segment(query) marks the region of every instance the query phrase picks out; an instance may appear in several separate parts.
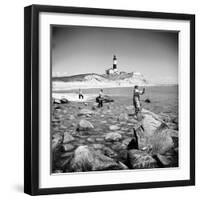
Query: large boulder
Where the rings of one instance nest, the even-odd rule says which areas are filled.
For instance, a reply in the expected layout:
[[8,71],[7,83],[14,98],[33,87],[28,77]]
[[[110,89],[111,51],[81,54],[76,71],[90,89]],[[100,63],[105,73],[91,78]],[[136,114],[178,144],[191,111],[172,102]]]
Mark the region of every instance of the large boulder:
[[143,109],[142,116],[143,114],[142,125],[142,126],[145,132],[148,136],[153,135],[157,128],[160,127],[163,122],[161,120],[158,115],[155,114],[149,111]]
[[120,134],[116,132],[109,132],[111,133],[107,133],[105,137],[105,140],[108,141],[112,141],[112,142],[121,140],[122,138],[121,134]]
[[85,145],[86,146],[80,146],[75,150],[74,155],[74,156],[71,161],[70,165],[71,171],[79,172],[86,171],[97,171],[106,170],[123,169],[121,165],[114,161],[113,159],[106,156]]
[[[135,133],[135,138],[137,138],[138,148],[139,149],[147,149],[153,153],[154,154],[160,153],[158,154],[164,154],[168,151],[169,151],[174,147],[174,143],[172,137],[173,137],[178,134],[172,130],[168,129],[165,125],[161,124],[161,126],[156,129],[153,133],[149,134],[146,133],[142,127],[136,130]],[[134,141],[135,143],[133,144],[136,144],[136,142]]]
[[142,121],[141,122],[141,126],[139,123],[137,127],[135,125],[134,130],[134,137],[137,138],[137,143],[134,139],[132,142],[133,144],[130,143],[131,146],[137,146],[136,144],[138,143],[138,150],[139,149],[145,149],[152,152],[153,154],[157,153],[161,154],[165,154],[166,152],[171,150],[174,146],[173,139],[171,138],[175,136],[173,135],[178,135],[176,131],[170,130],[168,127],[162,120],[159,116],[147,110],[143,109],[142,113],[143,117]]
[[94,128],[93,124],[90,122],[84,119],[81,119],[79,123],[78,122],[77,130],[80,131],[86,131]]
[[128,158],[127,162],[130,168],[135,169],[139,169],[154,168],[158,167],[157,162],[152,156],[145,152],[140,150],[133,149],[128,151]]
[[172,138],[168,132],[167,133],[167,129],[162,129],[164,130],[159,130],[154,133],[155,134],[151,136],[148,141],[152,148],[152,153],[155,154],[159,153],[160,154],[164,154],[169,151],[174,147],[174,143]]

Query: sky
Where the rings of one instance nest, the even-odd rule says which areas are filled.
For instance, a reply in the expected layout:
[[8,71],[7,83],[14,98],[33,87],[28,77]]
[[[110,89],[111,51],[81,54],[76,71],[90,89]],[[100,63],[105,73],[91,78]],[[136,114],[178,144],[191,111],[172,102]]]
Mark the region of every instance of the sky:
[[112,63],[113,55],[116,55],[118,64],[117,66],[119,71],[132,72],[136,71],[142,73],[148,81],[155,83],[178,83],[178,32],[149,30],[131,29],[95,27],[67,26],[53,26],[51,38],[52,69],[53,75],[67,76],[88,73],[95,73],[104,74],[106,69],[112,67]]

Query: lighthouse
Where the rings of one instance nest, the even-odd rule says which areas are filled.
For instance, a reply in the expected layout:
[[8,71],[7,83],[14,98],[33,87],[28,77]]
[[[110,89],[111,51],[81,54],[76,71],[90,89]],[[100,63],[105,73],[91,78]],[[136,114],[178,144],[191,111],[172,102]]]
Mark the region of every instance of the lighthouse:
[[116,55],[113,55],[113,66],[110,68],[106,70],[106,74],[108,75],[112,75],[113,74],[114,75],[119,74],[117,67],[117,60]]
[[113,70],[116,71],[117,71],[117,59],[115,54],[113,57]]

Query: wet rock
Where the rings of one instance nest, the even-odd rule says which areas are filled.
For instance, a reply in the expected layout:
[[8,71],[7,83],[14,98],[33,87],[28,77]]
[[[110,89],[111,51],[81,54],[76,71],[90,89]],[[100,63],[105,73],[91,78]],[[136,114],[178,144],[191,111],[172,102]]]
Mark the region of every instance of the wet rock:
[[54,135],[53,133],[52,138],[58,138],[62,140],[63,136],[62,132],[58,131],[59,132],[54,132]]
[[75,120],[75,119],[74,115],[70,115],[66,117],[68,118],[66,119],[71,120]]
[[53,102],[53,104],[61,104],[61,100],[59,99],[55,99],[54,97]]
[[148,99],[145,99],[146,104],[147,103],[151,103],[150,99],[146,98]]
[[63,98],[59,101],[63,104],[66,104],[70,102],[65,98]]
[[130,130],[128,127],[122,127],[121,130],[122,131],[126,132]]
[[104,140],[104,138],[96,138],[96,140],[95,138],[96,142],[103,142]]
[[112,144],[111,147],[114,151],[119,152],[124,149],[126,148],[120,143],[122,142],[114,142],[113,146]]
[[87,130],[94,129],[94,127],[92,123],[84,119],[81,119],[79,123],[78,122],[77,131],[86,131]]
[[63,113],[65,116],[68,112],[68,110],[66,109],[65,110],[64,108]]
[[155,134],[148,138],[149,145],[150,143],[152,147],[152,153],[155,154],[159,153],[160,154],[165,154],[166,152],[171,150],[174,146],[173,140],[171,136],[167,133],[166,129],[162,130],[159,130],[154,133]]
[[142,126],[138,126],[136,130],[134,127],[132,131],[133,139],[130,143],[128,147],[128,149],[142,149],[147,147],[148,145],[149,147],[149,143],[148,139],[150,136],[146,134]]
[[170,128],[168,129],[178,130],[178,124],[173,123],[169,122],[168,121],[167,126]]
[[63,143],[68,143],[75,140],[76,139],[67,132],[65,132],[64,135]]
[[58,128],[65,130],[67,129],[67,127],[63,125],[59,125],[61,126]]
[[172,137],[178,137],[179,135],[177,130],[167,129],[165,131],[166,134]]
[[177,146],[174,150],[174,151],[177,155],[179,150]]
[[137,140],[134,138],[132,139],[131,140],[126,147],[128,150],[135,149],[139,149]]
[[122,138],[121,134],[120,134],[116,132],[109,132],[111,133],[107,133],[106,137],[105,135],[105,140],[108,141],[118,141],[122,139]]
[[75,146],[71,144],[67,143],[68,144],[63,144],[62,146],[64,151],[65,151],[68,152],[66,151],[71,151],[75,149]]
[[95,149],[100,149],[104,148],[104,145],[102,144],[92,144],[92,147]]
[[52,118],[52,123],[56,123],[54,124],[60,123],[60,119],[58,118],[54,118],[53,120]]
[[62,142],[62,137],[55,137],[54,139],[53,137],[52,144],[52,150],[54,151]]
[[131,124],[137,124],[138,123],[137,119],[136,119],[132,117],[133,118],[129,118],[128,123]]
[[75,153],[72,152],[66,152],[62,154],[61,153],[61,158],[70,157]]
[[95,112],[91,110],[84,108],[82,110],[81,108],[78,114],[78,116],[85,116],[83,115],[87,116],[90,116],[95,114]]
[[172,122],[176,124],[178,124],[178,117],[176,117],[172,119]]
[[95,139],[93,138],[89,138],[91,137],[87,138],[87,141],[91,143],[94,143],[95,141]]
[[105,147],[102,149],[102,153],[107,156],[111,158],[113,158],[117,156],[117,153],[110,148],[109,147]]
[[148,113],[144,113],[143,115],[142,126],[146,134],[150,136],[151,135],[153,135],[157,128],[161,126],[162,122],[158,119],[160,118],[153,113],[149,112]]
[[97,109],[96,106],[93,105],[91,109],[94,111]]
[[158,165],[161,167],[166,167],[171,165],[171,161],[173,160],[169,159],[171,158],[160,154],[159,154],[152,156],[156,159],[154,160],[157,160]]
[[132,138],[127,138],[122,141],[122,145],[127,149],[128,144],[131,142]]
[[125,120],[125,121],[129,119],[128,114],[126,113],[121,113],[118,118],[118,121],[122,121]]
[[116,125],[111,125],[110,124],[109,129],[113,131],[121,129],[120,128],[120,127]]
[[127,131],[126,134],[128,137],[132,137],[133,136],[133,132],[131,131]]
[[118,160],[118,164],[122,167],[123,170],[127,170],[128,168],[125,164],[119,161]]
[[170,122],[171,119],[170,118],[167,114],[163,113],[160,113],[159,115],[164,122]]
[[134,148],[133,150],[129,150],[128,155],[128,159],[127,161],[130,168],[135,169],[139,169],[154,168],[158,167],[156,160],[151,156],[145,152],[140,150],[135,150]]
[[71,170],[74,171],[78,172],[85,171],[96,171],[107,170],[118,169],[122,169],[122,167],[116,162],[113,159],[106,156],[92,149],[87,146],[80,146],[75,150],[73,159],[72,159],[70,164],[71,166]]
[[61,160],[60,159],[57,163],[57,167],[58,165],[59,167],[60,168],[64,171],[66,172],[71,170],[69,170],[71,159],[72,161],[73,156],[70,156],[65,158]]

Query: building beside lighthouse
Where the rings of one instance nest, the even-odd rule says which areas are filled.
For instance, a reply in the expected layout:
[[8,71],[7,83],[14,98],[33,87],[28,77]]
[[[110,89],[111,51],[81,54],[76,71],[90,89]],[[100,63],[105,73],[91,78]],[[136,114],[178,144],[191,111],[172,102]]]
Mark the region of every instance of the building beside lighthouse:
[[117,68],[117,58],[115,54],[113,57],[113,67],[106,70],[106,74],[109,75],[115,74],[119,74],[119,72]]

